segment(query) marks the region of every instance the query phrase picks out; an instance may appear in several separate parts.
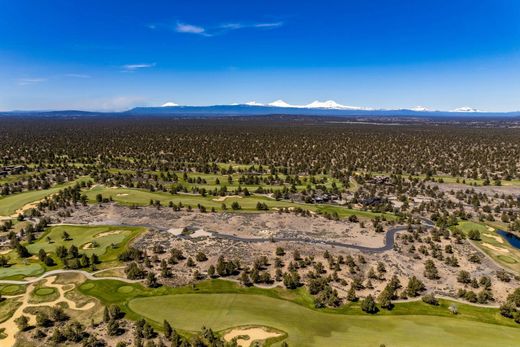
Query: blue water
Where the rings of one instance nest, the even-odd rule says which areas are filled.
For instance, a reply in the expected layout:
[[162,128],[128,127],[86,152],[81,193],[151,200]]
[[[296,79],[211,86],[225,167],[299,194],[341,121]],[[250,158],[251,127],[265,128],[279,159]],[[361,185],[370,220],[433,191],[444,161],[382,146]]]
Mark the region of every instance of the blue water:
[[517,236],[513,234],[503,230],[497,230],[497,233],[500,235],[509,243],[514,247],[518,249],[520,249],[520,237]]

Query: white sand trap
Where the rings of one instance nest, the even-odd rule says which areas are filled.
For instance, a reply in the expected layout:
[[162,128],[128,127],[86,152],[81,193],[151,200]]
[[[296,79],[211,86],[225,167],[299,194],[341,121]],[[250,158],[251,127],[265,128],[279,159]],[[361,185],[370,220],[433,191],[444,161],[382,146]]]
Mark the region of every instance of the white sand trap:
[[95,238],[98,238],[106,236],[121,234],[121,233],[126,232],[123,230],[115,230],[113,231],[103,232],[96,235]]
[[495,251],[503,253],[507,253],[509,252],[508,250],[503,248],[497,247],[488,243],[482,243],[482,245],[486,247]]
[[183,228],[171,228],[167,230],[169,231],[168,232],[176,236],[181,235],[183,231]]
[[211,237],[212,235],[212,234],[208,232],[203,229],[198,229],[189,236],[193,238],[204,237]]
[[232,195],[228,196],[224,196],[217,198],[211,199],[214,201],[218,202],[222,202],[229,198],[236,198],[240,199],[243,197],[236,195]]
[[[238,346],[243,347],[247,347],[251,346],[254,341],[261,341],[280,336],[282,335],[280,333],[268,331],[262,327],[253,327],[249,328],[237,328],[232,330],[224,335],[224,340],[228,342],[237,337],[238,337],[237,342]],[[239,337],[248,335],[249,339],[248,340]]]
[[130,194],[124,193],[119,193],[115,195],[118,197],[122,197],[127,196]]
[[20,295],[20,298],[23,298],[21,304],[10,318],[2,323],[0,323],[0,329],[5,329],[3,333],[7,335],[5,339],[0,340],[0,345],[3,347],[7,347],[14,346],[16,342],[15,335],[18,331],[18,328],[15,322],[16,319],[22,315],[29,316],[29,325],[35,325],[36,321],[36,316],[23,311],[28,307],[42,307],[40,306],[52,307],[61,302],[65,302],[70,309],[83,311],[92,309],[96,304],[92,301],[79,308],[76,302],[65,297],[65,292],[73,289],[73,286],[65,291],[64,287],[70,287],[70,285],[53,283],[57,277],[55,276],[51,276],[44,279],[44,286],[56,288],[60,296],[55,300],[51,302],[44,302],[35,304],[29,303],[29,300],[33,291],[37,284],[37,283],[29,284],[25,294]]
[[92,249],[94,248],[92,242],[90,242],[86,244],[81,247],[81,249],[85,250],[86,249]]
[[502,244],[504,243],[504,240],[502,239],[503,238],[497,235],[486,235],[494,239],[498,242]]

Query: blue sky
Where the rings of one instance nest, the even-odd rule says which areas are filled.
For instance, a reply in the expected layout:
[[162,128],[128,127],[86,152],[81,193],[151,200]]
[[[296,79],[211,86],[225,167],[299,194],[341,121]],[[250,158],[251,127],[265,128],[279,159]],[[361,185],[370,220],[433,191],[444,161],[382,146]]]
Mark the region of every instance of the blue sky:
[[267,103],[280,98],[295,105],[330,99],[346,105],[389,108],[421,106],[445,110],[466,106],[492,111],[520,110],[520,0],[400,0],[312,1],[230,0],[154,1],[48,0],[44,1],[0,0],[0,110],[27,109],[59,109],[120,110],[139,105],[159,105],[168,101],[180,104],[200,105],[255,101]]

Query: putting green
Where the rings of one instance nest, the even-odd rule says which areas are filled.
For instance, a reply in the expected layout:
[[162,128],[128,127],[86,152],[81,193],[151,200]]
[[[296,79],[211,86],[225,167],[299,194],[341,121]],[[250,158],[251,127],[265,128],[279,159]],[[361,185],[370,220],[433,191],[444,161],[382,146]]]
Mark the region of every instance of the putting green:
[[93,288],[95,286],[94,283],[92,283],[88,282],[90,283],[85,283],[80,286],[81,289],[84,290],[89,290]]
[[516,260],[508,256],[502,255],[498,255],[497,258],[509,264],[516,264],[517,262]]
[[216,330],[222,330],[241,325],[261,325],[270,326],[288,332],[288,345],[298,346],[376,346],[383,344],[390,346],[418,346],[435,347],[443,345],[454,346],[517,346],[520,339],[520,328],[516,328],[459,319],[431,316],[407,315],[379,316],[334,314],[312,310],[289,301],[274,299],[266,296],[231,294],[181,294],[138,298],[130,301],[128,306],[134,312],[160,324],[165,318],[176,328],[195,331],[202,326],[209,326]]
[[47,296],[55,293],[56,291],[56,289],[55,288],[47,287],[43,287],[36,289],[34,292],[35,295],[40,296]]
[[4,295],[10,295],[21,294],[21,293],[25,292],[25,290],[24,286],[20,285],[5,285],[1,287],[0,288],[0,293]]
[[134,289],[133,287],[129,286],[122,286],[117,289],[117,290],[119,293],[126,294],[131,293]]

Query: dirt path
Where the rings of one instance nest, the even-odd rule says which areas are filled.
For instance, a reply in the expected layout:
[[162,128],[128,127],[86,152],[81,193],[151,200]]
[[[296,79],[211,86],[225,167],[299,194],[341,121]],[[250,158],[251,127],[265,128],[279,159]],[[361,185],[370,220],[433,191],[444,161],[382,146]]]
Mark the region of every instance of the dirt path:
[[[435,297],[438,299],[442,299],[447,300],[466,305],[485,308],[499,308],[500,306],[501,305],[495,304],[486,304],[472,303],[458,298],[448,297],[450,296],[438,295],[436,293]],[[393,303],[399,303],[414,302],[421,301],[423,297],[417,297],[404,300],[395,300],[391,302]]]
[[55,274],[54,276],[50,276],[44,279],[44,286],[54,288],[59,292],[59,297],[54,301],[38,303],[30,303],[31,294],[35,288],[38,281],[29,283],[25,294],[17,296],[23,298],[21,304],[10,318],[4,322],[0,324],[0,329],[5,329],[4,333],[8,336],[0,341],[2,346],[14,346],[16,341],[15,335],[19,330],[15,322],[16,319],[23,315],[29,316],[29,324],[33,326],[36,322],[36,316],[29,313],[25,313],[24,310],[31,307],[41,307],[43,306],[52,307],[59,303],[65,302],[70,309],[82,311],[92,309],[95,305],[94,301],[89,302],[83,306],[78,307],[76,302],[65,297],[65,293],[74,289],[74,287],[65,291],[63,287],[67,286],[67,284],[60,284],[54,283],[58,277]]
[[128,283],[138,283],[144,280],[132,280],[120,277],[96,277],[93,275],[107,271],[116,269],[120,269],[122,267],[113,267],[112,268],[102,269],[92,273],[81,270],[68,270],[62,269],[49,271],[43,274],[38,277],[27,280],[0,280],[0,284],[9,284],[26,285],[35,283],[47,277],[61,274],[70,273],[77,273],[81,274],[90,280],[103,280],[107,279],[112,280],[117,280]]

